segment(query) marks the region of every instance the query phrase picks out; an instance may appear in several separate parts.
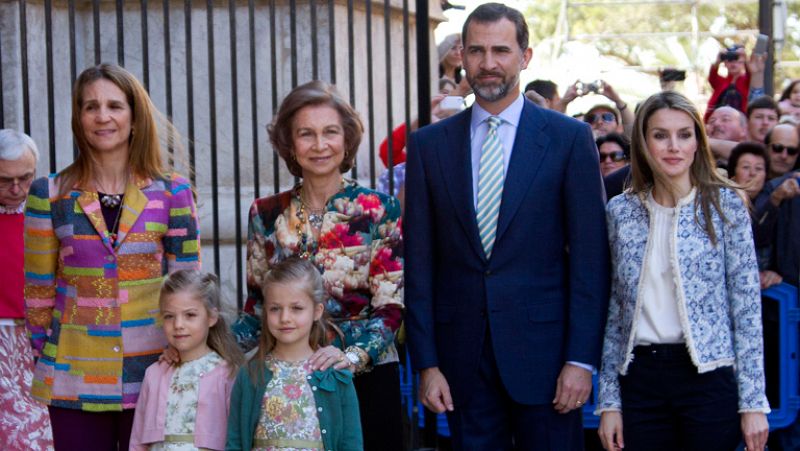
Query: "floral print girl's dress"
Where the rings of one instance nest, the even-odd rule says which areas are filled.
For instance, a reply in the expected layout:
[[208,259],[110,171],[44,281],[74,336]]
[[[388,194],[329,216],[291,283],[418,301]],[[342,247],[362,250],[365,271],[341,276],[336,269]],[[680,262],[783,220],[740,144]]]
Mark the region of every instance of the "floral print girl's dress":
[[265,364],[273,376],[267,386],[262,403],[261,415],[255,433],[253,451],[315,451],[324,449],[321,434],[315,400],[308,379],[312,371],[307,359],[295,362],[290,362],[279,360],[270,355],[266,360]]
[[171,379],[167,404],[165,427],[165,441],[150,445],[150,451],[198,451],[194,444],[193,433],[195,429],[196,414],[198,406],[199,386],[201,376],[209,372],[225,361],[217,353],[212,351],[200,358],[181,364],[175,371]]

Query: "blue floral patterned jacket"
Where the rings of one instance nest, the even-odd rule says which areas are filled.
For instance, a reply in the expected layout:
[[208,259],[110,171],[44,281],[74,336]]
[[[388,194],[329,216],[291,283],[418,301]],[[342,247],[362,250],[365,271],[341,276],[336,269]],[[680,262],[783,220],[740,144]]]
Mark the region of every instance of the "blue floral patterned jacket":
[[[732,189],[722,188],[720,192],[720,204],[726,220],[712,207],[712,220],[718,243],[713,245],[704,228],[705,222],[693,193],[678,202],[670,245],[672,266],[679,269],[675,274],[680,319],[690,357],[700,373],[726,366],[734,366],[738,389],[739,411],[770,412],[764,389],[763,354],[759,280],[749,214],[741,198]],[[605,411],[623,410],[620,394],[619,375],[625,375],[633,358],[634,337],[640,317],[641,305],[639,285],[648,246],[651,217],[644,195],[622,193],[607,204],[607,220],[612,262],[612,288],[603,349],[596,414]]]

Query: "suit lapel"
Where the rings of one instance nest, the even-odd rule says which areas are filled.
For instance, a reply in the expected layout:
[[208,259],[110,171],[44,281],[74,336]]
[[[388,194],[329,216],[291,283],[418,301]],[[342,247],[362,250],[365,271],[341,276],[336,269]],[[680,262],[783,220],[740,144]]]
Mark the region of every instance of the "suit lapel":
[[499,242],[519,208],[526,194],[540,167],[546,151],[549,147],[550,139],[549,135],[542,132],[547,124],[545,116],[534,106],[529,101],[525,101],[515,137],[514,147],[505,180],[497,227],[496,242]]
[[77,199],[77,202],[86,216],[101,238],[103,243],[109,251],[113,251],[111,244],[107,226],[103,217],[101,206],[97,193],[92,191],[80,191],[80,194]]
[[480,242],[473,199],[473,188],[470,135],[471,108],[458,116],[456,120],[450,121],[445,129],[445,142],[442,149],[430,149],[438,154],[444,182],[460,223],[464,230],[473,249],[482,259],[486,258],[483,248]]
[[148,199],[141,189],[150,185],[153,181],[148,178],[142,178],[128,183],[125,191],[122,208],[118,233],[117,248],[122,244],[132,228],[146,207]]

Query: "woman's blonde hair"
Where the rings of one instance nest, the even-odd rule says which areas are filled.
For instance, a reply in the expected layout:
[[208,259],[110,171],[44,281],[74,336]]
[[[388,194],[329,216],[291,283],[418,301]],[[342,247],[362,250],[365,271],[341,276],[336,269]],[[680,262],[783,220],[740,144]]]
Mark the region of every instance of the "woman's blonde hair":
[[712,242],[716,244],[717,236],[713,226],[711,207],[715,208],[723,220],[727,221],[720,205],[720,188],[737,188],[732,183],[717,172],[714,158],[709,145],[702,119],[694,105],[684,96],[674,91],[664,91],[651,96],[641,105],[637,111],[631,142],[631,165],[632,181],[630,192],[637,194],[642,194],[652,189],[656,181],[667,188],[669,196],[677,203],[680,196],[677,188],[660,168],[648,151],[646,140],[650,117],[661,109],[670,109],[684,112],[692,119],[697,143],[697,150],[689,170],[691,185],[697,189],[695,217],[699,225],[698,210],[702,212],[705,230]]
[[159,308],[163,310],[167,298],[175,293],[188,292],[193,298],[202,302],[210,316],[217,315],[217,321],[209,330],[207,341],[208,346],[223,358],[229,365],[231,369],[231,375],[235,375],[236,371],[244,362],[244,356],[236,342],[225,319],[222,314],[222,298],[218,278],[213,274],[192,270],[184,269],[173,272],[166,277],[162,285],[159,300]]
[[171,148],[181,149],[180,137],[172,124],[158,112],[145,89],[134,75],[123,68],[113,64],[104,63],[84,70],[77,78],[72,93],[72,125],[73,137],[78,150],[78,155],[74,162],[59,174],[60,185],[59,196],[63,195],[77,185],[81,187],[87,186],[93,177],[96,157],[86,138],[81,121],[81,116],[85,89],[91,84],[101,79],[110,81],[124,93],[131,111],[131,135],[129,139],[129,166],[133,175],[143,178],[156,178],[165,176],[165,158],[159,131],[159,124],[165,129],[163,142]]

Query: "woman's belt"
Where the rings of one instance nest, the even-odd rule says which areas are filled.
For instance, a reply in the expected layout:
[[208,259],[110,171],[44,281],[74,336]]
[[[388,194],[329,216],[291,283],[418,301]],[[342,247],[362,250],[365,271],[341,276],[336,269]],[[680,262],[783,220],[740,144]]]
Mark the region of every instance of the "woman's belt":
[[254,447],[261,448],[265,448],[271,446],[281,448],[302,448],[311,449],[315,448],[320,449],[324,449],[324,444],[322,441],[306,440],[295,440],[289,439],[269,438],[265,439],[259,438],[254,438]]

